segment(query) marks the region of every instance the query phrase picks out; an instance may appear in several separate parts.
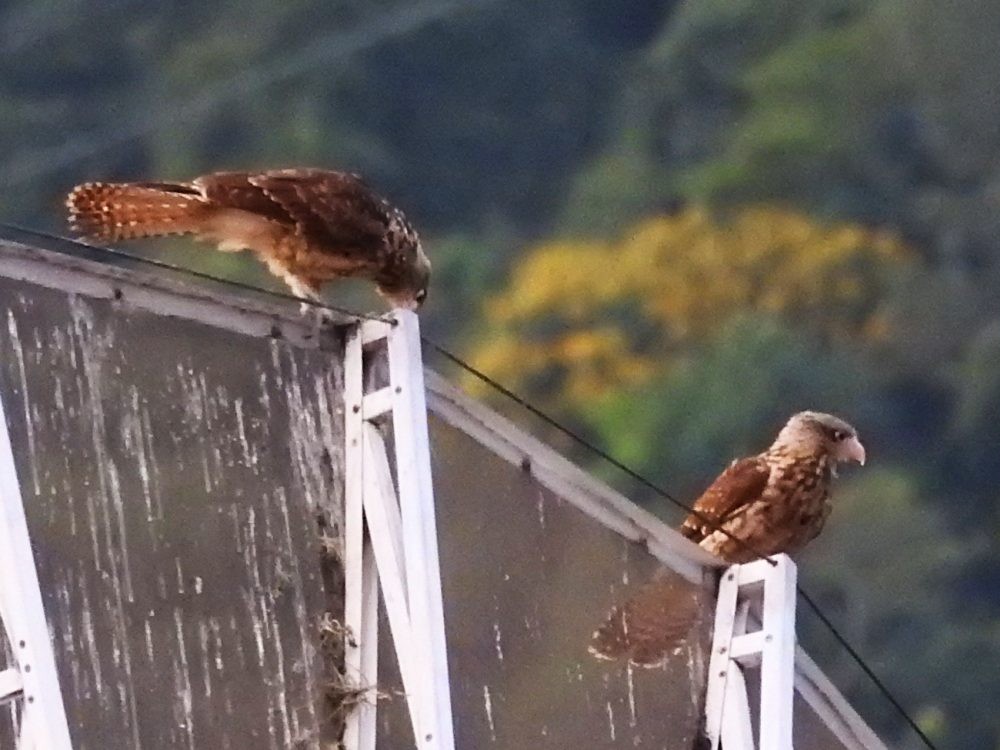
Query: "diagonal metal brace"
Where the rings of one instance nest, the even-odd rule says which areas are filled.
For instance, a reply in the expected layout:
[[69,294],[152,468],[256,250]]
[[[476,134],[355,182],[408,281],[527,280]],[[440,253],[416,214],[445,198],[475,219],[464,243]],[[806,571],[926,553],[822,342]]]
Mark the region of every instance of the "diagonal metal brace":
[[[796,566],[787,555],[777,555],[767,560],[732,566],[724,571],[720,582],[706,697],[706,730],[712,749],[737,750],[792,750],[792,726],[795,668],[795,646]],[[752,712],[746,685],[746,668],[760,667],[760,705]],[[759,743],[754,742],[752,713],[756,713],[759,723]]]
[[[441,587],[418,319],[414,313],[396,310],[396,325],[381,321],[368,321],[358,324],[345,343],[345,538],[344,542],[345,588],[345,624],[352,635],[344,654],[347,674],[364,688],[377,683],[378,605],[380,591],[388,620],[417,748],[429,750],[454,750],[454,744]],[[374,750],[376,741],[376,710],[373,697],[359,705],[348,718],[343,744],[350,750]],[[388,384],[367,392],[368,366],[383,349],[388,366]],[[390,451],[395,463],[395,482],[389,458]]]

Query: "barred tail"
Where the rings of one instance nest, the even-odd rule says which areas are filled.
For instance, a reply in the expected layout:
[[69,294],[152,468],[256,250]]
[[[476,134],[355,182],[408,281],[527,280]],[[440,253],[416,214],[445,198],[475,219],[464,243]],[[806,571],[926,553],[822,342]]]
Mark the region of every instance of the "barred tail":
[[85,183],[75,187],[69,194],[66,201],[70,226],[76,233],[95,240],[110,242],[143,237],[191,233],[200,229],[209,207],[199,192],[189,186],[181,184],[135,183]]
[[634,665],[644,667],[660,666],[681,645],[694,630],[708,604],[705,599],[705,590],[675,575],[665,575],[648,583],[623,605],[612,609],[605,621],[592,635],[589,651],[596,658],[609,660],[626,658]]

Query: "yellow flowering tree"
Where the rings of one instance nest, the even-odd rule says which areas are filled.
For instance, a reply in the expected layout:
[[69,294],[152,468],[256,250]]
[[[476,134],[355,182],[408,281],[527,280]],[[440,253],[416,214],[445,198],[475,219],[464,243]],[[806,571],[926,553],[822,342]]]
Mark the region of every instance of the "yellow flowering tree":
[[611,242],[558,240],[530,248],[513,271],[507,287],[486,302],[487,331],[471,354],[473,363],[503,380],[559,403],[581,403],[615,389],[640,384],[663,370],[677,349],[711,336],[739,314],[758,312],[778,316],[829,337],[859,336],[876,337],[885,334],[881,311],[889,278],[907,262],[908,250],[895,235],[854,224],[823,223],[796,211],[761,205],[719,217],[698,206],[641,221]]

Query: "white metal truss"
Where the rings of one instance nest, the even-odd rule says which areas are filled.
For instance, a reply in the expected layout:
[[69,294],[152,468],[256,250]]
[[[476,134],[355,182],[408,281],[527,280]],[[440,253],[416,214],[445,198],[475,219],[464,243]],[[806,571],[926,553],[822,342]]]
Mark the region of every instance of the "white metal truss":
[[[733,566],[725,570],[720,582],[706,696],[706,730],[712,749],[737,750],[792,750],[792,723],[795,682],[795,652],[796,567],[787,555],[775,555],[770,558]],[[759,744],[755,744],[745,673],[751,669],[759,669]]]
[[[454,742],[443,611],[418,317],[410,311],[394,311],[395,324],[367,320],[350,331],[345,344],[345,623],[348,634],[345,656],[346,675],[361,688],[374,688],[377,682],[378,618],[379,589],[386,610],[417,748],[424,750],[454,750]],[[373,690],[348,717],[344,740],[347,750],[374,750],[376,737],[376,697]],[[376,380],[366,363],[384,361],[388,361],[388,383],[369,392],[365,383]],[[396,470],[394,483],[383,434],[390,436]]]
[[28,528],[2,402],[0,398],[0,618],[15,661],[0,671],[0,705],[20,701],[18,750],[69,750],[72,746],[30,542]]

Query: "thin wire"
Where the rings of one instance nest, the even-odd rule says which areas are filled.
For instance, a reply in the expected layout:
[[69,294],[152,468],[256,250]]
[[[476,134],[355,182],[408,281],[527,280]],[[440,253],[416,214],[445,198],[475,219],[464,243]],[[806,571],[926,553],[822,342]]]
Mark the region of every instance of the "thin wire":
[[296,302],[357,319],[375,320],[393,323],[394,321],[386,317],[355,311],[321,301],[302,298],[292,294],[269,289],[246,283],[213,275],[205,272],[112,248],[89,244],[75,240],[0,222],[0,232],[20,234],[35,239],[45,240],[42,248],[68,256],[72,255],[53,248],[51,242],[65,243],[110,257],[121,259],[155,268],[171,271],[179,274],[278,299]]
[[757,550],[751,545],[722,527],[719,522],[713,520],[677,498],[630,467],[612,456],[574,430],[567,427],[521,396],[426,337],[422,337],[423,341],[442,356],[516,403],[552,427],[674,505],[692,515],[700,521],[723,534],[756,557],[767,561],[770,565],[775,566],[777,562]]
[[[730,533],[717,522],[704,516],[596,445],[494,379],[463,360],[432,340],[422,335],[422,340],[439,354],[531,413],[552,427],[676,506],[687,511],[712,528],[724,534],[744,548],[773,565],[777,564],[774,560],[758,552],[748,543]],[[797,585],[798,593],[854,661],[930,750],[938,750],[934,744],[920,728],[915,721],[858,652],[841,633],[802,586]]]
[[797,586],[798,594],[856,663],[883,695],[887,699],[926,746],[931,750],[938,750],[934,744],[879,677],[868,665],[857,651],[821,609],[812,597],[802,586]]

